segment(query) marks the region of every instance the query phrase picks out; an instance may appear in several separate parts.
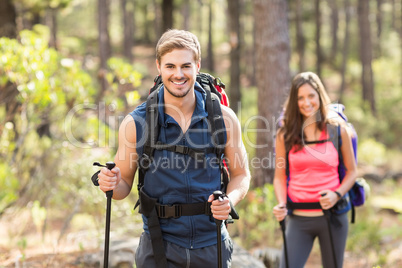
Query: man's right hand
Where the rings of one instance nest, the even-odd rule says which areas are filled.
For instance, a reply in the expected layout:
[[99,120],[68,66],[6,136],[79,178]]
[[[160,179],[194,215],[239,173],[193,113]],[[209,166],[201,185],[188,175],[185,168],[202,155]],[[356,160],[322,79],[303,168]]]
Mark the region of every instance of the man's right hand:
[[286,204],[277,204],[273,209],[273,213],[278,221],[282,221],[286,216],[288,212],[287,207],[286,209]]
[[108,170],[110,169],[104,167],[104,168],[101,169],[99,174],[98,175],[98,179],[99,187],[102,191],[106,193],[108,191],[114,190],[120,182],[121,180],[121,175],[120,170],[118,167],[114,167],[112,170]]

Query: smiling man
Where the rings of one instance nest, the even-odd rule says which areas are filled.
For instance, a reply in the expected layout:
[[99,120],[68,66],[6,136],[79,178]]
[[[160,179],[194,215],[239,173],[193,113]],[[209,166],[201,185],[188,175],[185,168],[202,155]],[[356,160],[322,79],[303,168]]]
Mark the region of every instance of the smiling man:
[[[216,133],[212,133],[207,110],[208,102],[207,93],[195,80],[200,69],[201,51],[197,37],[190,32],[179,30],[167,30],[160,39],[156,48],[156,65],[164,85],[156,92],[157,100],[157,109],[144,103],[139,106],[124,119],[119,129],[119,144],[115,159],[116,167],[110,171],[104,167],[98,177],[100,189],[105,192],[113,189],[113,199],[123,199],[130,193],[137,168],[142,172],[144,183],[140,190],[140,211],[143,215],[144,229],[136,255],[136,268],[187,267],[216,267],[218,258],[216,225],[213,218],[220,220],[228,219],[230,211],[248,192],[250,177],[246,152],[242,141],[239,121],[233,111],[224,105],[220,106],[225,129],[223,154],[230,174],[230,180],[226,187],[226,196],[216,201],[211,193],[221,189],[222,160],[214,161],[217,157],[213,138]],[[153,127],[150,123],[150,110],[157,113],[158,132],[157,142],[164,145],[156,149],[152,155],[146,155],[148,131],[153,131]],[[231,267],[232,242],[224,224],[220,228],[222,239],[222,267]],[[189,151],[202,152],[202,159],[192,156]],[[146,167],[141,159],[150,159]],[[148,100],[155,95],[151,94]]]

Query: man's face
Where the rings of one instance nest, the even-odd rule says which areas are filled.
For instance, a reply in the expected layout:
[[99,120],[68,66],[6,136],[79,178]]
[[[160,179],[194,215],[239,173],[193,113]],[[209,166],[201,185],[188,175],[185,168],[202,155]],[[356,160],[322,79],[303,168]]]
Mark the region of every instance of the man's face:
[[192,51],[187,49],[174,49],[174,50],[166,54],[161,57],[161,62],[156,61],[157,67],[162,78],[162,81],[167,91],[173,96],[178,98],[182,98],[186,96],[193,88],[196,80],[196,76],[200,69],[200,62],[196,62],[194,59],[194,55]]

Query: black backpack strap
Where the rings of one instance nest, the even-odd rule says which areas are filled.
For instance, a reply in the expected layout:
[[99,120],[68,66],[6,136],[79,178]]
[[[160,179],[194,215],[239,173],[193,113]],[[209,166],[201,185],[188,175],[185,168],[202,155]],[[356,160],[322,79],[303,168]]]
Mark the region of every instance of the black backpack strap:
[[210,216],[211,214],[212,216],[211,207],[211,203],[209,202],[203,202],[199,203],[181,204],[165,205],[157,204],[155,205],[158,216],[160,218],[168,219],[169,218],[177,218],[183,216],[206,215]]
[[[329,135],[330,133],[330,139],[336,149],[337,150],[339,163],[338,167],[338,171],[340,182],[342,182],[341,173],[341,165],[343,165],[343,158],[341,148],[342,143],[341,130],[341,126],[339,125],[335,126],[331,125],[328,125]],[[355,223],[355,207],[353,204],[353,202],[349,201],[349,202],[351,206],[351,223]]]
[[147,99],[146,108],[146,123],[148,128],[147,135],[147,139],[145,144],[144,145],[143,155],[145,155],[152,158],[154,150],[153,147],[158,139],[159,133],[159,125],[158,118],[159,120],[158,105],[158,94],[159,90],[152,92]]
[[327,132],[329,136],[330,137],[326,140],[324,141],[331,141],[336,149],[338,153],[338,156],[342,157],[341,156],[339,145],[341,141],[340,132],[340,126],[338,125],[336,126],[331,124],[327,124]]
[[331,140],[327,139],[326,139],[324,140],[308,141],[304,141],[304,144],[308,145],[313,144],[320,144],[325,143]]
[[[220,99],[216,94],[212,93],[211,94],[213,113],[213,117],[212,121],[214,122],[211,126],[211,133],[215,148],[214,149],[217,156],[220,162],[221,178],[221,187],[223,192],[227,192],[227,186],[229,182],[229,173],[225,163],[224,151],[226,146],[225,139],[226,130],[222,113]],[[231,208],[230,217],[225,223],[233,223],[233,219],[239,219],[239,215],[229,199]],[[210,114],[208,111],[208,116]]]
[[[210,90],[205,90],[206,94],[206,110],[208,115],[207,116],[207,120],[209,124],[211,133],[212,136],[211,136],[213,144],[214,145],[216,145],[216,142],[215,137],[216,129],[214,117],[214,109],[212,99],[212,95]],[[221,111],[220,112],[221,114]]]
[[[146,103],[146,126],[145,135],[147,135],[147,138],[143,148],[143,154],[139,157],[138,166],[138,180],[137,189],[139,193],[144,183],[145,174],[149,168],[153,160],[154,146],[158,140],[159,132],[159,126],[158,119],[159,121],[158,106],[158,94],[159,90],[154,90],[148,97]],[[134,208],[135,210],[140,203],[140,199],[138,199]]]
[[156,208],[157,199],[149,197],[141,188],[139,193],[140,199],[140,210],[139,212],[143,214],[148,220],[148,229],[150,234],[152,247],[154,255],[154,259],[156,264],[156,267],[167,268],[167,261],[165,253],[165,248],[164,246],[162,233]]
[[215,152],[218,159],[220,163],[221,175],[222,188],[223,192],[226,192],[226,187],[229,182],[229,176],[226,168],[224,162],[224,150],[226,145],[225,142],[225,135],[226,131],[222,114],[221,106],[219,98],[215,94],[210,92],[211,91],[206,90],[207,97],[206,98],[206,109],[208,114],[207,119],[210,125],[211,137],[212,143],[215,148]]
[[178,145],[166,144],[162,142],[158,141],[153,148],[155,150],[166,150],[168,151],[177,153],[187,155],[191,157],[197,161],[203,161],[206,154],[208,153],[215,152],[215,148],[211,147],[206,148],[202,149],[197,149],[182,145]]
[[225,146],[225,135],[226,131],[222,114],[221,106],[219,97],[213,93],[209,90],[205,90],[206,92],[206,110],[208,114],[207,119],[210,125],[210,128],[213,145],[217,150],[217,156],[220,157],[223,155]]
[[290,171],[289,158],[289,151],[286,151],[286,173],[287,179],[288,179],[290,175]]
[[219,99],[215,94],[211,94],[212,99],[213,113],[214,128],[215,127],[214,132],[212,132],[212,136],[215,140],[216,142],[215,146],[219,151],[222,155],[224,153],[225,143],[225,136],[226,130],[222,113],[220,101]]

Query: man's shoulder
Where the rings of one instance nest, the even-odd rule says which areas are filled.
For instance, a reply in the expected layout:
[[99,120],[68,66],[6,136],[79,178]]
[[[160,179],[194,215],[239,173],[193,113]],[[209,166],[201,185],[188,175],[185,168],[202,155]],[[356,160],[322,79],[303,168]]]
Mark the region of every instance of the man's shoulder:
[[231,108],[221,104],[220,107],[221,107],[222,115],[225,121],[238,122],[238,120],[237,116],[233,110]]
[[146,102],[144,102],[139,105],[131,112],[128,114],[131,115],[134,119],[135,120],[137,118],[145,118],[146,112]]

